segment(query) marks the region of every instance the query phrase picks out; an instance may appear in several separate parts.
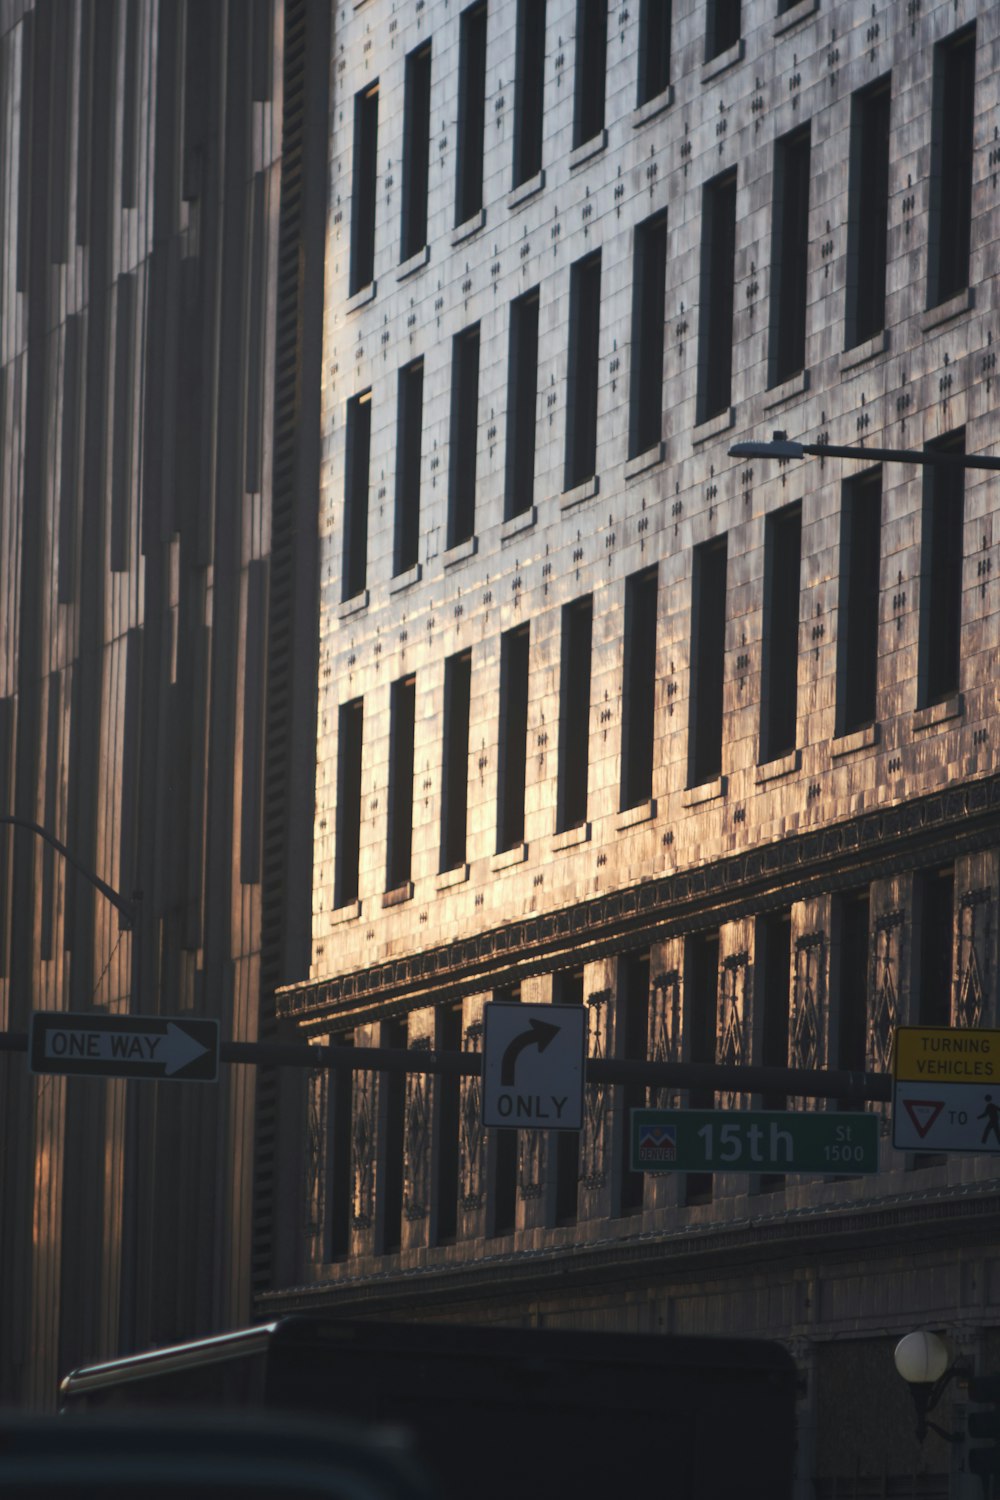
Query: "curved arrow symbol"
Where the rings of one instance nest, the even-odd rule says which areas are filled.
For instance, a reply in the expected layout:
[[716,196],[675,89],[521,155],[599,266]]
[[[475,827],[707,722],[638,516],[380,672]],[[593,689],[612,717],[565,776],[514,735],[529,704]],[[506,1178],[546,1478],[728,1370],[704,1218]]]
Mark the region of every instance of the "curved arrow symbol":
[[517,1058],[526,1047],[536,1045],[540,1053],[544,1052],[561,1030],[560,1026],[532,1018],[528,1023],[529,1029],[514,1037],[505,1049],[501,1063],[500,1086],[514,1087]]

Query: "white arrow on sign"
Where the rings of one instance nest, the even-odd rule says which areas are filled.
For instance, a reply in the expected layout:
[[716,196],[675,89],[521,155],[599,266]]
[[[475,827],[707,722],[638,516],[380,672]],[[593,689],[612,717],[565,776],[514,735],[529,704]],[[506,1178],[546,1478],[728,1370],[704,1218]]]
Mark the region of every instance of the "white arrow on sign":
[[172,1022],[168,1022],[166,1033],[156,1036],[143,1032],[96,1031],[83,1028],[65,1028],[47,1030],[45,1036],[45,1057],[56,1060],[80,1059],[122,1063],[140,1063],[162,1066],[164,1076],[170,1077],[210,1050]]

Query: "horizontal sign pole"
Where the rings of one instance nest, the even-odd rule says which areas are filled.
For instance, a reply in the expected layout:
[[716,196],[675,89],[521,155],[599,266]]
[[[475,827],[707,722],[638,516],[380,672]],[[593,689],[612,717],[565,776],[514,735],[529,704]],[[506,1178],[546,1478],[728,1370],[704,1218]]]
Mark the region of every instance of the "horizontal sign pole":
[[[752,1093],[776,1093],[788,1096],[837,1098],[870,1102],[889,1102],[892,1096],[892,1076],[855,1071],[597,1059],[586,1060],[586,1081],[591,1084],[619,1084],[650,1088],[698,1089]],[[218,1050],[221,1063],[352,1071],[481,1076],[481,1054],[466,1052],[423,1052],[412,1049],[390,1049],[287,1043],[222,1041]],[[0,1032],[0,1051],[25,1052],[29,1049],[27,1032]]]

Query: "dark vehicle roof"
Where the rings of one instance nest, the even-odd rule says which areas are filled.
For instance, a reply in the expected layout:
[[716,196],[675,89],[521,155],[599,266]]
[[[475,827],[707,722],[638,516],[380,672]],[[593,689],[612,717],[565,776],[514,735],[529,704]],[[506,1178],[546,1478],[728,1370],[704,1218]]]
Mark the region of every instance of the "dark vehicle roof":
[[419,1323],[393,1323],[293,1314],[269,1323],[76,1369],[64,1378],[60,1387],[63,1397],[118,1384],[270,1352],[361,1347],[369,1354],[393,1352],[443,1358],[472,1354],[485,1358],[522,1360],[530,1355],[572,1361],[599,1360],[602,1365],[624,1362],[664,1369],[755,1371],[794,1376],[794,1362],[781,1344],[766,1340],[706,1336],[697,1337],[557,1329],[531,1329]]
[[431,1492],[415,1462],[391,1434],[326,1421],[322,1424],[258,1412],[252,1414],[175,1409],[165,1413],[148,1411],[70,1413],[54,1417],[0,1411],[0,1493],[74,1500],[95,1496],[219,1496],[301,1500],[430,1500]]

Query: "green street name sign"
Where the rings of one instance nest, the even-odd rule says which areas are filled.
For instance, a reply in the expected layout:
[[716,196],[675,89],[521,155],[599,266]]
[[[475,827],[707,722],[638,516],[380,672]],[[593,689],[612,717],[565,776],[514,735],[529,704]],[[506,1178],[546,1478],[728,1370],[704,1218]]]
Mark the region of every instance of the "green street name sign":
[[637,1172],[667,1172],[672,1171],[842,1174],[873,1173],[878,1170],[878,1117],[867,1113],[815,1113],[809,1112],[633,1109],[630,1118],[630,1170]]

